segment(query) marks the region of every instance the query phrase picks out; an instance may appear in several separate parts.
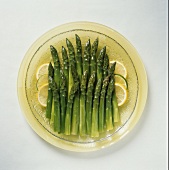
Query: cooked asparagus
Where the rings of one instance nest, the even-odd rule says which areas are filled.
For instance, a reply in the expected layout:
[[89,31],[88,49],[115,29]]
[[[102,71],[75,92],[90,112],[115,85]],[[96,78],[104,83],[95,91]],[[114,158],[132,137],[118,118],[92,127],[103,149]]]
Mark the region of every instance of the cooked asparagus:
[[[73,135],[77,135],[78,133],[79,128],[80,112],[80,93],[79,89],[80,90],[78,86],[78,89],[75,95],[74,99],[73,108],[72,121],[72,125],[71,132]],[[73,69],[73,66],[71,67],[72,75],[74,83],[79,83],[79,79],[77,71],[74,67]]]
[[90,68],[90,73],[92,74],[94,71],[96,75],[97,70],[96,59],[96,55],[98,47],[98,38],[97,38],[92,45],[91,49],[91,53]]
[[91,133],[91,137],[98,137],[99,135],[99,127],[98,125],[99,121],[98,123],[99,119],[98,121],[99,117],[99,104],[100,94],[102,85],[102,81],[103,80],[99,79],[96,86],[95,91],[94,99],[93,101],[93,105],[92,120],[92,124]]
[[90,69],[89,71],[90,67],[89,66],[90,62],[90,58],[91,48],[90,39],[89,39],[86,44],[84,52],[83,63],[83,74],[86,70],[88,74],[88,78],[90,74]]
[[75,83],[72,87],[70,91],[69,97],[67,105],[66,113],[65,122],[65,135],[70,135],[71,133],[71,125],[72,113],[74,98],[76,92],[77,92],[79,85],[79,83]]
[[87,130],[87,134],[89,134],[90,136],[91,130],[91,126],[92,112],[93,96],[95,84],[95,78],[96,80],[95,76],[95,72],[93,72],[89,80],[87,90],[86,99],[87,97],[86,102],[86,120]]
[[61,113],[61,133],[64,133],[65,127],[65,117],[66,111],[67,95],[67,87],[66,78],[63,71],[61,69],[60,71],[60,79],[61,77],[60,82],[60,97]]
[[76,56],[76,60],[77,72],[80,80],[81,82],[82,72],[82,52],[81,39],[80,38],[77,34],[75,35],[76,39],[76,49],[77,51]]
[[105,103],[106,105],[105,100],[107,89],[107,87],[109,83],[109,76],[108,76],[104,79],[101,92],[100,100],[99,113],[99,131],[100,133],[104,131],[105,116],[105,109],[106,111],[105,107]]
[[54,106],[54,131],[58,132],[59,133],[60,133],[61,123],[60,107],[59,91],[58,86],[57,88],[56,82],[52,79],[54,78],[51,78],[51,82],[52,86],[53,97],[54,103],[53,102]]
[[86,94],[87,78],[87,71],[85,71],[82,77],[81,85],[81,89],[80,102],[80,119],[79,130],[80,136],[85,136],[86,134],[86,101],[85,103],[86,99]]
[[53,60],[54,64],[54,79],[56,83],[58,88],[59,88],[60,84],[60,63],[58,54],[56,49],[51,45],[50,48]]
[[104,58],[103,65],[103,79],[105,79],[106,78],[108,74],[109,62],[109,58],[107,54],[106,53]]
[[100,53],[97,59],[97,80],[102,79],[103,79],[103,62],[106,51],[106,47],[104,47],[100,52]]
[[69,79],[69,61],[67,53],[67,51],[62,45],[62,52],[63,66],[63,72],[65,76],[66,80],[67,87],[68,89]]
[[112,101],[112,97],[114,90],[114,82],[115,84],[114,80],[114,76],[112,76],[108,86],[106,98],[106,127],[107,131],[112,130],[113,128],[113,110]]
[[69,56],[69,80],[68,93],[70,94],[71,87],[73,86],[73,80],[72,76],[71,67],[72,65],[75,69],[76,68],[75,55],[74,47],[73,46],[71,42],[67,39],[66,38],[66,43],[68,48]]
[[53,67],[51,63],[49,63],[48,72],[48,94],[47,101],[46,114],[46,118],[50,118],[49,119],[51,118],[52,104],[53,99],[52,86],[52,81],[51,81],[54,76],[54,71]]

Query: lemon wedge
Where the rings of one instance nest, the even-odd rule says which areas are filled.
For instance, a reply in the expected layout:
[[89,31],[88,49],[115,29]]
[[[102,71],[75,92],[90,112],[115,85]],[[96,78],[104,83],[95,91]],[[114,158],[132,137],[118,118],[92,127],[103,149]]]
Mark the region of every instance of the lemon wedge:
[[48,68],[49,64],[47,63],[43,64],[38,68],[38,69],[36,73],[36,76],[37,80],[43,75],[48,74]]
[[47,101],[48,91],[48,84],[43,85],[39,90],[38,93],[38,100],[40,104],[44,107],[48,106],[47,105]]
[[115,84],[115,90],[118,104],[118,106],[121,106],[126,102],[127,98],[127,91],[123,86],[123,85],[116,83]]

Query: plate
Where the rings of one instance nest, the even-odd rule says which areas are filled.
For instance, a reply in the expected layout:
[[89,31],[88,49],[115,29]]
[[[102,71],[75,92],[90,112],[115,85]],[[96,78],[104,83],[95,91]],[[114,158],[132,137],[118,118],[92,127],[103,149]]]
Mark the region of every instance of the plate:
[[[70,23],[54,28],[43,35],[32,45],[26,54],[21,64],[18,76],[18,82],[17,86],[19,102],[24,115],[32,128],[36,133],[46,141],[55,146],[66,150],[80,152],[85,152],[94,151],[111,145],[119,141],[127,135],[133,128],[139,120],[145,106],[148,92],[148,85],[146,72],[143,64],[135,48],[119,33],[112,29],[100,24],[88,22],[76,22],[74,23]],[[115,126],[114,130],[102,134],[97,138],[74,136],[68,136],[54,132],[49,123],[48,119],[45,118],[45,108],[40,105],[37,100],[36,76],[36,72],[39,66],[43,64],[51,61],[50,49],[50,45],[56,46],[60,57],[62,45],[66,47],[66,37],[75,45],[75,34],[77,34],[81,37],[83,48],[89,38],[93,42],[98,36],[99,40],[99,50],[106,45],[108,54],[111,60],[115,60],[123,63],[126,68],[128,73],[127,77],[128,83],[128,98],[125,104],[119,108],[121,116],[121,123]]]

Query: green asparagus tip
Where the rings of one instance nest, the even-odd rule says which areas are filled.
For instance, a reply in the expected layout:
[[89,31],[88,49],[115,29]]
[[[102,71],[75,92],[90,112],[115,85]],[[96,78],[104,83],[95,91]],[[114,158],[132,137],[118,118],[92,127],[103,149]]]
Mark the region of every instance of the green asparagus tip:
[[54,47],[51,45],[50,44],[50,49],[53,50],[54,50]]
[[76,39],[80,40],[80,38],[76,33],[75,35]]
[[66,40],[67,45],[70,45],[71,43],[69,39],[67,37]]

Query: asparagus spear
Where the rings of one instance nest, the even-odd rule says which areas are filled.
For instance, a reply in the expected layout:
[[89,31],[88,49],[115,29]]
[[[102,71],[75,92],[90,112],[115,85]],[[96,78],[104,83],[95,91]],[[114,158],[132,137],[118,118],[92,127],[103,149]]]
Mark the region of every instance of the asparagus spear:
[[52,84],[51,79],[52,79],[54,75],[54,71],[53,67],[51,63],[49,63],[48,72],[48,94],[47,101],[46,114],[46,118],[49,118],[50,120],[51,116],[52,105],[53,97],[52,88]]
[[106,53],[104,58],[103,65],[103,79],[105,79],[107,77],[108,73],[109,63],[109,59],[107,54]]
[[113,113],[114,123],[116,123],[120,121],[120,118],[118,106],[117,99],[115,91],[114,90],[113,97]]
[[[79,115],[80,109],[80,99],[79,86],[77,92],[75,95],[73,106],[72,122],[72,127],[71,132],[73,135],[77,135],[78,133],[79,127],[80,113]],[[74,83],[79,83],[79,79],[78,74],[75,68],[71,67],[72,75]]]
[[67,53],[66,49],[62,46],[62,51],[63,65],[63,72],[65,76],[67,85],[68,87],[69,81],[69,62]]
[[108,76],[104,79],[101,92],[100,100],[99,113],[99,132],[103,132],[104,130],[104,125],[105,119],[104,121],[105,117],[105,98],[107,90],[107,87],[109,83],[109,76]]
[[103,61],[106,51],[106,47],[104,47],[100,52],[100,53],[97,59],[97,80],[104,78],[103,77]]
[[66,43],[68,48],[69,56],[69,81],[68,85],[69,83],[68,90],[68,94],[70,94],[70,91],[73,84],[73,80],[72,76],[71,67],[72,65],[75,69],[76,68],[75,55],[74,47],[73,46],[71,42],[67,39],[66,38]]
[[65,135],[70,135],[71,133],[71,125],[72,111],[73,104],[75,93],[77,92],[79,85],[79,83],[75,83],[72,87],[70,91],[69,97],[67,105],[66,113],[65,122]]
[[[117,100],[115,90],[113,93],[112,105],[113,103],[113,116],[114,122],[119,122],[120,121],[120,117],[119,113]],[[113,76],[114,78],[114,72],[116,64],[116,62],[114,62],[110,68],[108,72],[109,76]]]
[[98,125],[99,121],[98,123],[99,119],[98,121],[99,115],[98,117],[99,111],[99,101],[101,89],[102,83],[102,79],[99,79],[96,86],[94,98],[93,105],[92,120],[91,136],[92,137],[98,137],[99,135],[99,129]]
[[114,62],[111,66],[108,71],[108,75],[111,76],[113,75],[115,70],[116,62]]
[[67,95],[67,90],[66,86],[67,88],[66,78],[63,71],[61,69],[60,71],[60,79],[61,77],[60,82],[60,96],[61,112],[61,133],[64,133],[65,127],[65,115],[66,111]]
[[80,103],[80,121],[79,128],[79,132],[81,136],[85,136],[86,134],[86,106],[85,108],[86,102],[85,104],[86,98],[86,93],[87,77],[87,72],[86,70],[82,76],[81,87]]
[[53,78],[51,78],[52,89],[53,93],[54,107],[54,131],[58,131],[56,132],[60,133],[61,116],[60,115],[60,105],[59,94],[59,90],[57,86],[55,80],[54,82]]
[[59,88],[60,84],[60,66],[59,57],[56,49],[51,45],[50,48],[53,60],[54,64],[54,79],[56,83],[58,88]]
[[86,44],[84,52],[83,63],[83,74],[86,70],[87,71],[89,75],[88,76],[89,78],[90,74],[90,70],[89,72],[90,67],[89,69],[90,58],[91,48],[90,39],[89,39]]
[[88,85],[86,99],[87,97],[86,104],[86,120],[87,130],[87,134],[90,134],[91,132],[91,127],[92,111],[92,106],[93,102],[92,104],[93,99],[93,95],[95,80],[95,72],[93,72],[89,80]]
[[96,59],[96,54],[98,47],[98,38],[97,38],[92,45],[91,52],[91,56],[90,67],[90,71],[91,73],[95,72],[95,74],[97,70]]
[[115,84],[114,80],[114,76],[112,76],[110,81],[108,87],[106,98],[106,127],[107,131],[112,130],[113,128],[113,115],[112,111],[113,113],[112,102],[112,97],[114,90],[114,82]]
[[76,38],[76,50],[77,48],[76,60],[77,64],[76,62],[77,66],[77,72],[79,76],[80,81],[81,81],[82,73],[82,49],[80,37],[76,34],[75,36]]

